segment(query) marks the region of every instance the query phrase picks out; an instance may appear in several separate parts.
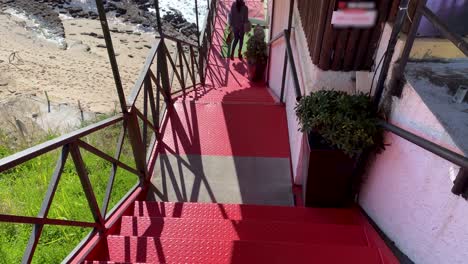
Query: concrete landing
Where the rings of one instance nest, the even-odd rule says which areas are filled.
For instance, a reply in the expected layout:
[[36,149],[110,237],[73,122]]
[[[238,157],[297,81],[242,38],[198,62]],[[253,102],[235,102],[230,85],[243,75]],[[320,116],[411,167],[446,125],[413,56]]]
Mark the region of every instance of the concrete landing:
[[[158,142],[156,164],[148,199],[160,201],[178,201],[292,206],[293,200],[289,141],[285,107],[274,98],[264,82],[251,82],[248,77],[246,60],[230,60],[221,56],[224,43],[224,31],[227,21],[227,17],[232,1],[219,1],[212,42],[208,56],[205,87],[200,86],[174,99],[173,104],[168,108],[160,128],[160,138]],[[264,18],[264,2],[250,0],[246,2],[250,10],[249,17]]]
[[224,203],[270,205],[280,205],[289,206],[293,205],[293,197],[291,185],[290,164],[289,159],[284,158],[216,156],[184,155],[174,155],[160,154],[157,159],[156,167],[148,200],[167,201],[211,202]]

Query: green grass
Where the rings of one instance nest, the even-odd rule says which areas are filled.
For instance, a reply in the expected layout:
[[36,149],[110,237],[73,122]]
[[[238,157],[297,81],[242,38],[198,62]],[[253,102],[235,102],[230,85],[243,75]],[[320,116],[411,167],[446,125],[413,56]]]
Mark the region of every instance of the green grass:
[[[0,174],[0,213],[5,214],[29,216],[36,216],[39,211],[61,150],[57,149]],[[69,155],[49,212],[49,218],[86,221],[90,222],[94,221],[73,163]],[[32,263],[60,263],[71,251],[92,229],[86,228],[45,226]],[[20,263],[23,254],[32,229],[31,225],[0,223],[0,264],[7,263]],[[112,164],[97,156],[82,149],[81,153],[99,206],[102,206],[106,187]],[[122,123],[117,124],[92,134],[82,139],[104,152],[113,156]],[[138,180],[137,176],[122,169],[118,169],[108,211],[123,197]],[[21,149],[7,147],[8,140],[0,131],[0,159],[12,154]],[[120,160],[135,169],[135,164],[129,143],[128,137],[124,145],[122,155]],[[49,138],[54,135],[47,135],[42,141]]]

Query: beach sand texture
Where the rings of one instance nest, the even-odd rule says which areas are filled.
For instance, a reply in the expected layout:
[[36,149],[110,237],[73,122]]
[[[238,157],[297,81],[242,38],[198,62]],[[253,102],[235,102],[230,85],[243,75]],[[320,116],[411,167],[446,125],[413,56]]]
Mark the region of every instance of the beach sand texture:
[[[66,50],[58,45],[37,35],[24,27],[24,21],[15,16],[5,13],[0,13],[0,103],[19,97],[36,97],[45,99],[44,91],[48,93],[51,101],[58,104],[65,103],[76,106],[79,99],[86,112],[109,113],[119,108],[115,85],[106,49],[97,45],[105,45],[99,21],[87,19],[64,19]],[[154,33],[135,33],[132,27],[115,21],[110,21],[110,28],[118,28],[120,33],[112,33],[113,41],[125,94],[128,95],[133,87],[142,68],[151,45],[155,40]],[[174,49],[173,45],[168,45],[169,50]],[[94,33],[92,37],[88,33]]]

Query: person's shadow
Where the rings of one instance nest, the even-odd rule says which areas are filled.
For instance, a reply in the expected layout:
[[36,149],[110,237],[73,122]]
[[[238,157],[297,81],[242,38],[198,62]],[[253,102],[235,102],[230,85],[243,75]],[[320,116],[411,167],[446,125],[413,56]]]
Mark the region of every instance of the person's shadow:
[[246,62],[244,61],[239,61],[241,62],[237,62],[233,64],[233,66],[234,70],[243,75],[246,75],[247,73]]

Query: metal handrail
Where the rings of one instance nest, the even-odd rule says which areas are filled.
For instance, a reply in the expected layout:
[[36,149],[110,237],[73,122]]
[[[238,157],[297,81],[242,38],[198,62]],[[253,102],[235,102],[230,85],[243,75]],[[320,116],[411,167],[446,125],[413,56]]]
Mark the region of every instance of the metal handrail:
[[92,133],[103,129],[119,122],[123,120],[125,117],[121,114],[112,117],[86,127],[67,134],[40,144],[19,152],[7,157],[0,159],[0,173],[19,165],[27,161],[46,153],[63,146],[74,141],[78,139],[86,136]]
[[468,43],[459,35],[450,30],[450,28],[430,10],[426,5],[421,8],[421,12],[431,24],[435,27],[448,39],[461,51],[466,55],[464,56],[468,56]]
[[405,139],[412,143],[417,145],[434,154],[463,168],[468,168],[468,157],[466,157],[434,143],[421,137],[399,127],[389,123],[383,121],[378,124],[386,130],[391,132],[396,135]]
[[132,107],[135,105],[136,99],[138,96],[143,86],[146,77],[155,58],[161,43],[160,39],[157,39],[155,43],[153,44],[151,49],[145,61],[145,63],[135,84],[132,90],[130,95],[127,100],[127,107]]
[[268,45],[271,45],[282,37],[284,37],[284,31],[282,31],[280,32],[271,39],[268,43]]
[[[172,100],[168,75],[168,70],[171,65],[182,85],[185,94],[184,76],[191,77],[195,86],[195,71],[203,67],[206,58],[200,56],[196,61],[194,49],[200,50],[200,46],[162,35],[153,45],[129,97],[125,99],[116,61],[102,0],[96,0],[107,47],[122,110],[120,114],[19,152],[13,155],[0,159],[0,173],[8,170],[54,150],[61,149],[61,153],[58,159],[39,213],[36,217],[0,214],[0,222],[33,224],[33,229],[23,257],[24,264],[31,262],[45,225],[88,227],[94,228],[85,240],[94,238],[101,239],[100,233],[107,231],[125,211],[123,208],[138,198],[145,189],[150,178],[149,168],[154,168],[154,157],[148,160],[146,155],[154,153],[154,148],[159,130],[161,113],[159,108],[161,94],[167,103]],[[48,213],[52,203],[68,157],[74,164],[91,212],[94,218],[94,222],[74,221],[48,218]],[[86,150],[112,164],[103,202],[100,209],[80,149]],[[119,123],[121,129],[114,156],[109,155],[82,140],[86,136]],[[139,181],[111,210],[107,212],[116,174],[118,168],[123,169],[138,176]],[[123,145],[127,132],[136,166],[135,169],[120,161]],[[181,63],[177,64],[168,56],[168,52],[164,42],[165,37],[176,42]],[[210,31],[213,24],[213,8],[217,0],[211,0],[210,5],[211,13],[206,19],[207,33],[205,38],[210,36]],[[67,259],[71,259],[80,251],[84,244],[80,243]],[[189,61],[183,52],[182,45],[188,46],[190,50],[190,56]],[[147,143],[148,127],[152,135],[152,140],[147,151]],[[140,96],[143,102],[142,109],[137,108],[136,102]],[[158,69],[151,69],[155,62]],[[140,127],[139,120],[143,121],[144,126]],[[209,48],[208,44],[204,44],[204,48]],[[187,68],[184,70],[183,60]],[[151,110],[152,118],[148,115]]]
[[[436,144],[410,132],[392,124],[383,121],[379,123],[382,128],[417,145],[430,152],[438,156],[459,166],[464,170],[468,170],[468,157],[459,154]],[[290,33],[287,29],[275,35],[268,43],[269,47],[275,42],[284,37],[286,45],[286,53],[290,63],[297,100],[301,99],[301,92],[290,41]],[[466,54],[466,42],[461,38],[447,30],[444,33],[460,50]],[[426,7],[424,6],[421,11],[434,25],[439,24],[439,27],[443,27],[443,23],[439,21],[435,15]],[[455,182],[454,188],[452,190],[456,195],[460,194],[461,187],[457,185],[468,183],[468,179],[464,180],[459,180],[459,177],[466,177],[464,173],[460,173],[460,175]],[[401,29],[403,19],[402,12],[399,15],[399,24],[397,28]],[[395,41],[396,39],[397,33],[392,31]],[[407,1],[405,1],[402,5],[408,5]]]
[[291,66],[291,70],[293,79],[294,86],[296,97],[296,101],[298,101],[302,98],[302,94],[300,86],[295,63],[294,56],[292,52],[292,49],[290,41],[290,34],[288,30],[284,30],[284,34],[286,42],[286,45],[289,62]]
[[[398,81],[403,79],[404,72],[416,37],[423,16],[462,52],[466,56],[468,56],[468,43],[459,35],[454,32],[426,6],[428,0],[420,0],[417,5],[415,14],[403,49],[397,70],[396,69],[394,78]],[[380,101],[383,94],[385,83],[397,42],[399,33],[402,32],[404,20],[407,16],[409,0],[402,0],[400,4],[400,10],[397,15],[396,21],[392,32],[380,75],[378,81],[377,86],[373,100],[376,107],[380,104]],[[401,90],[399,90],[398,97],[401,92]]]
[[[395,72],[394,77],[396,81],[392,86],[396,86],[403,78],[405,68],[409,59],[410,53],[413,46],[422,17],[424,17],[448,39],[463,53],[468,57],[468,43],[460,36],[454,32],[426,6],[428,0],[420,0],[417,5],[415,14],[405,44],[398,67]],[[459,196],[466,189],[468,189],[468,158],[424,139],[405,130],[390,124],[382,123],[382,127],[391,132],[455,164],[461,166],[462,169],[454,182],[453,193]],[[389,42],[381,72],[379,77],[375,94],[373,99],[373,103],[376,108],[380,105],[380,103],[388,73],[398,39],[398,36],[402,29],[404,20],[407,16],[407,12],[409,0],[401,0],[400,7],[396,20]],[[395,93],[399,96],[401,93],[401,88]]]
[[[270,46],[275,42],[280,39],[283,38],[285,39],[286,47],[286,51],[285,55],[291,65],[291,73],[292,75],[294,88],[296,96],[296,101],[298,101],[302,98],[302,94],[299,81],[295,62],[294,55],[292,51],[292,47],[290,41],[290,34],[288,30],[283,30],[283,31],[274,36],[267,44]],[[284,87],[282,87],[281,95],[281,103],[283,100],[283,91]],[[283,76],[284,80],[285,76]],[[285,74],[285,72],[282,73]]]
[[181,40],[177,38],[163,33],[162,36],[163,38],[168,39],[172,41],[178,42],[184,45],[193,47],[194,48],[198,48],[197,44],[196,43],[192,43],[182,40]]

